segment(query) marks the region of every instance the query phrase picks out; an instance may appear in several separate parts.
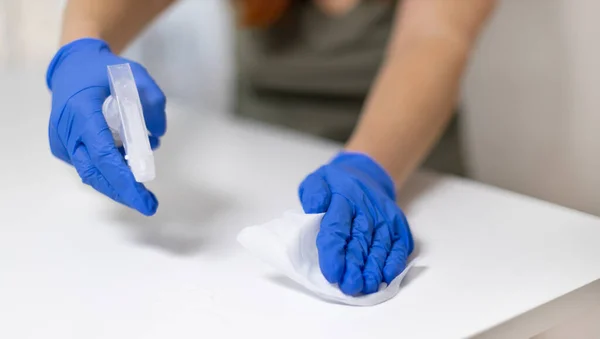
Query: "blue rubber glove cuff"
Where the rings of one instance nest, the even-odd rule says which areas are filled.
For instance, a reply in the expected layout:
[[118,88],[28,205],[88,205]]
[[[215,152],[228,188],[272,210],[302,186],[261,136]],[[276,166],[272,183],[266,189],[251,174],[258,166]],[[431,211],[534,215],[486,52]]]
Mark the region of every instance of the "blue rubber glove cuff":
[[100,50],[106,50],[107,52],[111,52],[108,44],[104,41],[99,39],[91,38],[83,38],[81,39],[75,40],[61,47],[57,52],[51,61],[48,67],[46,74],[46,84],[48,89],[52,91],[52,80],[55,69],[60,66],[60,64],[64,58],[70,54],[79,50],[87,50],[91,49]]
[[347,165],[349,171],[360,171],[364,173],[378,185],[390,199],[396,201],[396,190],[395,185],[391,177],[384,168],[368,155],[364,153],[354,152],[342,151],[331,160],[330,164],[340,165],[346,167]]

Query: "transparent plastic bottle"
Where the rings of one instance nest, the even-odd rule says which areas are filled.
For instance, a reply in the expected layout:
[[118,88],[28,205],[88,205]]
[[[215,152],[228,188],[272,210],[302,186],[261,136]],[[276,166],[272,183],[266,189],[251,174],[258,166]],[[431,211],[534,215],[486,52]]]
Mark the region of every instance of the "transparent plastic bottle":
[[137,182],[147,182],[155,179],[155,166],[153,152],[150,146],[147,129],[145,124],[142,107],[137,88],[130,66],[127,62],[126,64],[112,65],[107,66],[111,94],[105,101],[102,108],[104,116],[115,140],[117,146],[123,145],[125,152],[125,158]]

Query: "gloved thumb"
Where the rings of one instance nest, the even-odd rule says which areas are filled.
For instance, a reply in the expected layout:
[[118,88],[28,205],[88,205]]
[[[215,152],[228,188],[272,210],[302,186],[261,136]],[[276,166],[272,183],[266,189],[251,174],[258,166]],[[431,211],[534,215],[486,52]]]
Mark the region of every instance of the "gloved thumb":
[[331,201],[331,191],[328,184],[320,173],[317,171],[307,176],[301,184],[299,188],[299,196],[304,212],[309,214],[322,213],[326,213]]
[[163,92],[145,68],[139,64],[132,64],[132,70],[138,89],[143,110],[146,126],[151,135],[158,138],[163,136],[166,131],[166,116],[165,112],[166,104],[166,98]]

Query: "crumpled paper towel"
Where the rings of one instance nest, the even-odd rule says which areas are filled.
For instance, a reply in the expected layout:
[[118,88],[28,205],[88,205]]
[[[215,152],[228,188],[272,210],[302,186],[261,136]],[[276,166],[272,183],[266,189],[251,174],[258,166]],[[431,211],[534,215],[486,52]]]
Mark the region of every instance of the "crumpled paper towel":
[[403,279],[415,261],[408,264],[406,269],[388,285],[382,283],[378,292],[368,295],[350,296],[343,294],[337,285],[329,283],[324,277],[320,270],[316,242],[317,235],[323,214],[305,214],[294,212],[286,212],[282,218],[276,219],[262,225],[246,227],[238,235],[237,240],[244,247],[259,258],[324,300],[334,302],[357,306],[370,306],[382,303],[394,297],[400,290],[400,285]]

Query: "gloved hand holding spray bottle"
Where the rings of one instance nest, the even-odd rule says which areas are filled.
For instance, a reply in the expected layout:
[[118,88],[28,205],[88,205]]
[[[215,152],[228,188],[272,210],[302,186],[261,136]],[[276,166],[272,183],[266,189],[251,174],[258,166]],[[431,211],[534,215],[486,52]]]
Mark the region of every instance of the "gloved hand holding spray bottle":
[[[52,93],[52,108],[48,131],[50,148],[54,156],[74,166],[83,182],[116,201],[149,216],[155,214],[158,206],[157,198],[141,183],[154,179],[155,173],[152,150],[158,147],[166,129],[165,107],[166,101],[164,94],[142,65],[113,54],[106,42],[98,39],[84,38],[72,42],[62,47],[55,55],[49,66],[47,74],[47,84]],[[124,147],[125,159],[119,150],[121,141]]]

